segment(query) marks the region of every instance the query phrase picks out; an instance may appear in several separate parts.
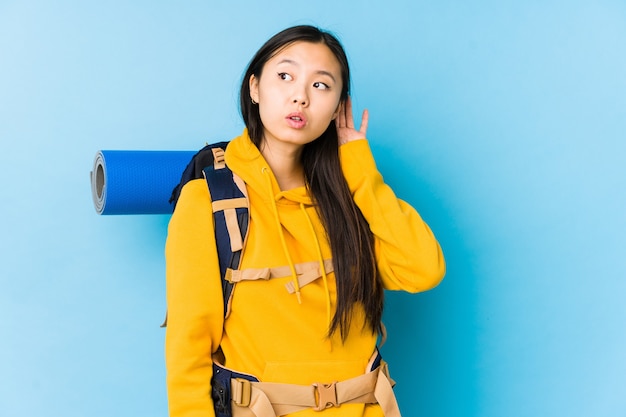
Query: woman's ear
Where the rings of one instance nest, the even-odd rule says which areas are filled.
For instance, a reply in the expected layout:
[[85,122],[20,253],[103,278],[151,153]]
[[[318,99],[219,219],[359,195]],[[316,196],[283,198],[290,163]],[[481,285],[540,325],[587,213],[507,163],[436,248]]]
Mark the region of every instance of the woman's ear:
[[332,119],[333,120],[335,120],[338,116],[342,110],[343,108],[344,102],[342,101],[340,101],[337,107],[337,108],[333,114]]
[[258,79],[254,74],[250,76],[249,82],[250,96],[251,100],[255,103],[256,103],[260,102],[259,101]]

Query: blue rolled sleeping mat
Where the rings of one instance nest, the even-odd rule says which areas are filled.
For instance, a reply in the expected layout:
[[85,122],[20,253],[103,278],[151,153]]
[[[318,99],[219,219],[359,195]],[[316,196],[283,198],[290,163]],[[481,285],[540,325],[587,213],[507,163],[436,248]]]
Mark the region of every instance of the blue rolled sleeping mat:
[[173,206],[168,202],[173,190],[179,182],[185,168],[197,151],[147,151],[125,150],[100,150],[95,157],[93,170],[90,174],[92,194],[94,205],[98,214],[105,215],[154,214],[172,214]]

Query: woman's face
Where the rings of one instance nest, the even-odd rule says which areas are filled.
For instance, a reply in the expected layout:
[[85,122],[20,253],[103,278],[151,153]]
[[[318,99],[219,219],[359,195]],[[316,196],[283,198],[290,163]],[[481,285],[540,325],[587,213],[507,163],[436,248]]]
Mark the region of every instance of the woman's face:
[[249,80],[251,98],[258,103],[261,120],[264,128],[263,144],[269,146],[293,147],[297,149],[319,137],[328,127],[332,119],[337,116],[342,88],[341,67],[331,50],[324,44],[299,41],[292,44],[282,50],[265,63],[260,78],[253,76]]

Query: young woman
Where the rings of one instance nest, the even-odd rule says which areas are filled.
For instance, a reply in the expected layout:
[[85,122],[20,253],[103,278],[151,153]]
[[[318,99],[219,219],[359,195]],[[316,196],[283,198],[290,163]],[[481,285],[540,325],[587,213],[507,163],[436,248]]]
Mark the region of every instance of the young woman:
[[240,103],[246,130],[227,145],[225,164],[246,183],[250,212],[248,233],[238,272],[245,278],[234,287],[228,315],[225,319],[210,196],[205,179],[192,180],[184,186],[170,222],[166,250],[167,302],[166,362],[170,416],[179,417],[226,415],[267,417],[284,415],[323,416],[399,416],[386,366],[377,354],[376,341],[382,331],[383,289],[417,292],[435,287],[446,273],[442,252],[432,232],[412,207],[397,198],[378,172],[366,138],[368,114],[364,111],[359,129],[355,128],[348,90],[350,83],[348,62],[342,46],[333,35],[310,26],[296,26],[280,32],[265,43],[251,61],[242,81]]

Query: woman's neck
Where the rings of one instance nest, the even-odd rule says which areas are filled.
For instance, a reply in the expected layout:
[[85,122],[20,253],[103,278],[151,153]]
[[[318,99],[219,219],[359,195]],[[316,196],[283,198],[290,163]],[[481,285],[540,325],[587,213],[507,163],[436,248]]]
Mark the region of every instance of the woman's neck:
[[271,169],[276,179],[281,190],[286,191],[305,185],[303,167],[301,161],[302,146],[286,147],[272,146],[268,146],[267,142],[264,142],[261,147],[261,153]]

